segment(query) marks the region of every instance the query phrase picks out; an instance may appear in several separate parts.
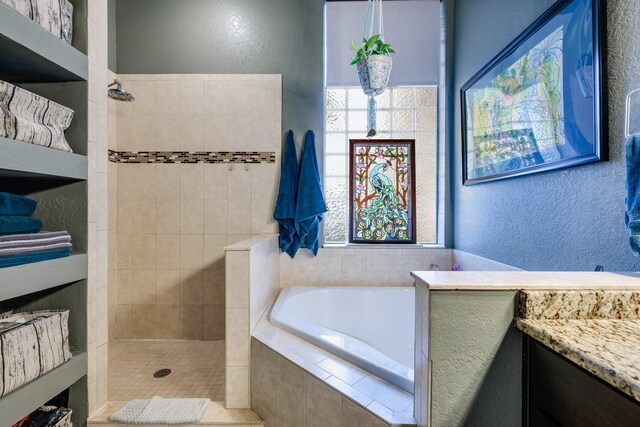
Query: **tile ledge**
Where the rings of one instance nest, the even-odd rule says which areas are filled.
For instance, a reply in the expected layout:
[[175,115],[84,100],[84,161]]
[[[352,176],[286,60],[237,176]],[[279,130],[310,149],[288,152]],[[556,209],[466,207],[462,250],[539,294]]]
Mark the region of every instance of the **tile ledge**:
[[250,238],[224,247],[224,251],[250,251],[255,248],[274,239],[277,239],[278,235],[276,234],[270,234],[266,235],[260,235],[254,236]]
[[322,249],[332,250],[330,249],[356,249],[360,248],[367,249],[394,249],[398,250],[407,249],[450,249],[443,245],[437,244],[385,244],[347,243],[343,244],[335,243],[329,244],[323,244]]

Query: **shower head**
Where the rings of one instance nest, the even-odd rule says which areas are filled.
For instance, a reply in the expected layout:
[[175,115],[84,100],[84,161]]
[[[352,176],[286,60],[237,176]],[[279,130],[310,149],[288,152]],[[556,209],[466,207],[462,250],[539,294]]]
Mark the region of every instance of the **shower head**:
[[[123,89],[120,82],[116,79],[112,83],[108,85],[108,97],[117,101],[121,101],[130,102],[135,100],[135,97],[129,92]],[[115,88],[111,88],[112,86],[116,86]]]

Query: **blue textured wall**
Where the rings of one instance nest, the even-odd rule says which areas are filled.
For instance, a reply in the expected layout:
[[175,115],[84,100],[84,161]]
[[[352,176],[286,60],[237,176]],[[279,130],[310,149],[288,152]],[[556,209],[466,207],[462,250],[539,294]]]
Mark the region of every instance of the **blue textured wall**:
[[628,91],[640,85],[640,0],[607,0],[608,24],[607,41],[609,101],[609,135],[610,161],[467,187],[461,185],[461,157],[459,88],[463,84],[552,4],[555,0],[455,0],[454,82],[455,114],[452,161],[452,187],[455,248],[529,270],[593,270],[597,264],[603,264],[606,270],[628,271],[640,269],[640,260],[631,254],[626,241],[626,230],[623,223],[625,170],[623,134],[624,98]]

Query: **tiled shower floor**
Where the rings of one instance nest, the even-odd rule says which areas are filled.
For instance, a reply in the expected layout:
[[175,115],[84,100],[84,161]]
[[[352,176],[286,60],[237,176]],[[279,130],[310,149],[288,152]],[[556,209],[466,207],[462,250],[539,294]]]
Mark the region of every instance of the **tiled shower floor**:
[[[214,401],[222,401],[224,390],[224,341],[164,341],[123,340],[109,342],[109,401],[121,401],[142,398],[147,398],[157,395],[164,397],[199,397],[208,398]],[[157,370],[168,368],[172,370],[171,374],[162,378],[154,378],[153,375]]]

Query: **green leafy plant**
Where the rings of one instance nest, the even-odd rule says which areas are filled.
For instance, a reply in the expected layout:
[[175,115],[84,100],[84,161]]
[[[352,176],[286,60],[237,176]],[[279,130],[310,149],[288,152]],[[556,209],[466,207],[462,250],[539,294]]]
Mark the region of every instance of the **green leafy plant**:
[[365,59],[372,55],[389,55],[395,53],[390,44],[384,43],[380,34],[376,34],[368,39],[364,38],[362,43],[359,48],[354,40],[351,41],[351,49],[356,51],[356,53],[352,60],[351,65],[357,64],[361,59]]

